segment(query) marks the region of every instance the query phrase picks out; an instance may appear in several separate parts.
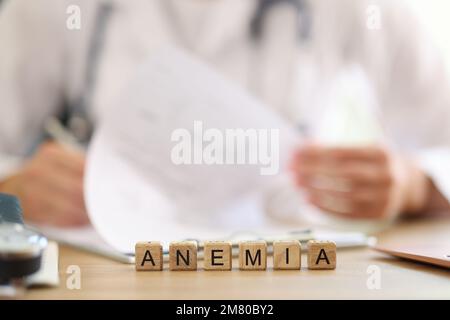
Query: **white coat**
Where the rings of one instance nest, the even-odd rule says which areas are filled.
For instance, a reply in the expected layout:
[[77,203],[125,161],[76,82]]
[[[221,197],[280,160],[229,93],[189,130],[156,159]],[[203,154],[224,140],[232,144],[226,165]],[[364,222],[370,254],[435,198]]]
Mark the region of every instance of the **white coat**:
[[[310,37],[304,41],[299,40],[297,14],[291,5],[284,3],[274,7],[266,18],[262,40],[257,43],[250,40],[249,25],[258,0],[136,0],[130,1],[110,0],[114,8],[104,39],[93,93],[88,112],[93,121],[102,117],[140,64],[152,51],[164,45],[179,45],[193,52],[231,79],[247,89],[295,124],[313,128],[323,111],[318,98],[326,93],[330,81],[346,66],[357,65],[363,69],[372,86],[381,110],[382,121],[390,140],[403,151],[417,157],[423,167],[444,195],[450,199],[450,89],[445,67],[439,54],[422,30],[418,22],[399,1],[333,0],[309,0],[312,21]],[[45,119],[59,111],[63,101],[73,102],[82,94],[88,48],[95,19],[96,8],[101,1],[85,0],[56,1],[50,0],[11,0],[4,3],[0,10],[0,175],[5,176],[14,171],[26,158],[30,149],[42,132]],[[66,27],[68,6],[76,4],[81,8],[81,30],[71,30]],[[368,5],[378,5],[381,13],[380,28],[373,30],[368,24]]]

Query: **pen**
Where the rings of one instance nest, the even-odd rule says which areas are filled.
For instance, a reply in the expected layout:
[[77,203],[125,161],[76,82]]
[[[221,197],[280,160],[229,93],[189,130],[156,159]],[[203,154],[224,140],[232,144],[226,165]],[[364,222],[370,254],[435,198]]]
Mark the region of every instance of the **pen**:
[[71,132],[55,117],[51,117],[46,120],[44,128],[47,134],[54,140],[64,146],[72,150],[74,150],[85,153],[85,148]]

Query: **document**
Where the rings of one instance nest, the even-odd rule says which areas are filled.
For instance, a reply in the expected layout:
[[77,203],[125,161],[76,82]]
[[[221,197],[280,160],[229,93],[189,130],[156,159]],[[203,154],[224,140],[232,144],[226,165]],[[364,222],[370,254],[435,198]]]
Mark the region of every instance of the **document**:
[[[167,245],[169,241],[191,238],[202,239],[218,239],[241,230],[276,231],[292,229],[292,225],[278,225],[272,221],[268,222],[264,207],[264,194],[285,172],[293,148],[300,143],[300,137],[294,129],[274,112],[214,70],[194,57],[175,49],[167,49],[151,57],[139,70],[115,106],[103,116],[88,152],[87,171],[85,181],[85,195],[90,219],[97,232],[114,248],[123,252],[133,252],[135,242],[145,240],[161,240]],[[222,137],[225,145],[228,134],[237,133],[231,129],[249,133],[245,141],[255,137],[259,138],[257,147],[266,143],[265,156],[271,153],[272,161],[264,161],[271,157],[261,157],[248,162],[252,150],[250,145],[245,145],[246,157],[242,163],[228,162],[225,154],[220,154],[212,159],[205,156],[207,149],[211,142],[205,135],[213,133],[215,138]],[[177,134],[190,133],[191,143],[191,162],[181,164],[173,157]]]
[[[87,164],[85,180],[85,199],[92,227],[61,232],[48,227],[44,232],[53,239],[93,251],[124,262],[131,262],[135,243],[139,241],[161,241],[166,251],[170,241],[193,239],[199,240],[268,238],[304,229],[308,224],[302,217],[309,208],[301,206],[300,192],[292,184],[287,174],[287,166],[294,149],[300,145],[302,138],[292,125],[248,93],[193,56],[176,49],[165,49],[149,58],[139,69],[135,76],[122,93],[120,99],[103,114],[87,153]],[[365,245],[367,238],[359,234],[354,237],[335,233],[333,237],[341,246]],[[231,158],[226,158],[227,137],[245,135],[240,141],[245,147],[232,146],[236,154]],[[182,144],[187,135],[187,146]]]

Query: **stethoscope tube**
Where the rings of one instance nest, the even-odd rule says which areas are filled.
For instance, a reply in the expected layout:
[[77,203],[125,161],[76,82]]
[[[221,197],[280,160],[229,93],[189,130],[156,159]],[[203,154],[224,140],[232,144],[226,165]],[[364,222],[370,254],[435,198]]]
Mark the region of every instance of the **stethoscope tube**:
[[112,3],[108,2],[102,2],[98,7],[94,26],[94,30],[91,36],[90,42],[88,47],[84,77],[84,86],[79,97],[70,107],[70,112],[68,112],[67,126],[70,131],[77,139],[82,144],[88,144],[93,132],[93,125],[89,118],[88,108],[92,103],[93,97],[97,82],[98,71],[103,50],[109,22],[111,18],[114,8]]
[[312,21],[309,5],[305,0],[259,0],[253,17],[250,23],[250,38],[255,41],[260,41],[263,37],[263,28],[266,18],[268,14],[275,6],[283,4],[288,4],[292,6],[298,14],[298,18],[299,24],[298,28],[299,40],[302,42],[310,38]]

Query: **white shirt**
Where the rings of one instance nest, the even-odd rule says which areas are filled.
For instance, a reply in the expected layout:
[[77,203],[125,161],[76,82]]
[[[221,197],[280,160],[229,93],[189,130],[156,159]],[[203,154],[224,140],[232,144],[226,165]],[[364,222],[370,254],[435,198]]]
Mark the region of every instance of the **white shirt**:
[[[382,120],[390,141],[402,151],[417,156],[422,166],[445,196],[450,200],[450,95],[448,78],[442,59],[421,29],[418,22],[399,1],[347,0],[335,1],[319,0],[309,1],[313,18],[311,38],[304,42],[299,42],[297,13],[290,4],[275,6],[265,21],[263,39],[257,45],[249,39],[249,25],[254,13],[257,0],[135,0],[131,1],[111,0],[114,10],[106,33],[96,76],[95,88],[89,111],[93,120],[100,119],[142,62],[155,50],[168,44],[181,46],[195,53],[230,79],[240,84],[295,124],[301,123],[313,127],[323,112],[319,97],[325,93],[331,80],[347,66],[358,64],[363,69],[372,85],[381,109]],[[41,133],[46,118],[57,113],[64,99],[73,102],[79,97],[83,88],[87,51],[99,1],[85,0],[58,1],[46,0],[13,0],[3,4],[0,15],[0,176],[6,176],[21,164]],[[81,8],[81,30],[66,29],[67,7],[74,4]],[[369,4],[377,4],[381,10],[381,30],[372,30],[367,27],[367,9]]]

